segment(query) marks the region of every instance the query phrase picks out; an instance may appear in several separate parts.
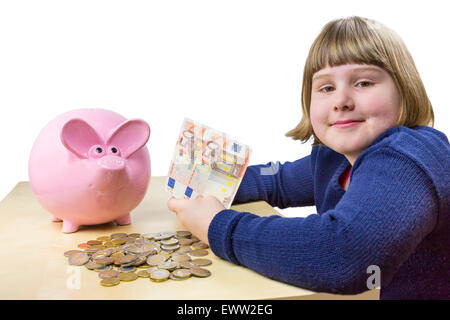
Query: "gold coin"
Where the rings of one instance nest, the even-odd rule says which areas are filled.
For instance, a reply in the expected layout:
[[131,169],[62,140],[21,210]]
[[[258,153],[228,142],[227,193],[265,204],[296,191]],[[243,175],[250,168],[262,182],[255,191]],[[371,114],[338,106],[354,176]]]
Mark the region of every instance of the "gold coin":
[[84,253],[77,253],[73,254],[68,257],[69,263],[69,264],[74,265],[80,266],[85,264],[89,261],[89,257],[88,254]]
[[189,269],[192,274],[193,275],[197,277],[207,277],[211,275],[211,272],[208,270],[203,268],[197,267],[193,267]]
[[128,235],[125,233],[115,233],[110,235],[111,239],[115,239],[127,237]]
[[170,275],[170,272],[166,270],[156,269],[158,270],[155,270],[150,273],[150,278],[152,281],[159,282],[164,281],[168,279]]
[[196,266],[195,264],[194,264],[190,261],[183,261],[178,263],[181,268],[189,269]]
[[67,257],[68,257],[73,254],[79,253],[83,253],[83,251],[79,250],[71,250],[64,252],[64,256]]
[[176,231],[176,236],[180,238],[188,238],[192,236],[192,233],[188,231]]
[[124,253],[119,251],[120,252],[116,252],[112,254],[111,253],[111,258],[117,259],[126,255]]
[[191,271],[188,269],[177,269],[172,272],[173,275],[178,278],[189,278],[191,275]]
[[196,265],[197,266],[207,266],[212,264],[212,261],[208,259],[205,259],[200,258],[192,260],[192,263]]
[[98,276],[103,279],[110,278],[117,278],[120,273],[119,271],[113,270],[107,270],[109,271],[104,271],[100,272]]
[[163,255],[159,254],[155,255],[153,255],[148,257],[147,260],[147,264],[151,266],[156,266],[161,263],[167,260],[167,257]]
[[169,275],[169,279],[177,281],[181,281],[189,279],[186,277],[187,278],[182,278],[174,276],[172,273]]
[[187,253],[191,250],[189,246],[182,246],[176,251],[179,253]]
[[132,233],[127,236],[134,238],[139,238],[140,237],[140,233]]
[[89,246],[98,245],[102,245],[102,241],[96,240],[90,240],[86,242]]
[[203,256],[208,255],[208,251],[204,249],[196,249],[194,250],[190,250],[189,253],[190,255],[195,256]]
[[200,241],[200,239],[194,235],[193,236],[192,234],[191,239],[193,243],[196,242]]
[[140,270],[142,271],[138,271],[137,274],[138,277],[149,278],[150,276],[150,274],[145,270]]
[[191,257],[187,256],[189,255],[183,254],[180,254],[176,255],[172,255],[171,259],[176,262],[189,261],[191,260]]
[[136,273],[132,272],[123,272],[118,275],[118,279],[121,281],[132,281],[137,279],[138,277]]
[[179,244],[182,246],[189,246],[193,243],[191,239],[181,238],[179,239],[178,240]]
[[111,243],[116,246],[122,245],[123,244],[127,242],[125,241],[128,241],[123,238],[115,238],[111,240]]
[[100,283],[103,286],[108,286],[106,287],[118,285],[120,282],[121,281],[117,278],[106,278],[101,280]]
[[209,245],[205,243],[200,241],[201,242],[197,242],[192,244],[192,248],[197,249],[205,249],[209,248]]

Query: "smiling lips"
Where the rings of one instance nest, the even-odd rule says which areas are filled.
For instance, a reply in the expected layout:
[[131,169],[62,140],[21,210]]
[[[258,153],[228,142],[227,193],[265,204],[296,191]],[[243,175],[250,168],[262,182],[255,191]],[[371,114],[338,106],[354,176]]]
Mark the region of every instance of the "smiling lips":
[[336,127],[337,128],[347,128],[355,126],[362,122],[364,122],[364,120],[359,120],[350,119],[346,120],[340,120],[333,123],[332,126]]

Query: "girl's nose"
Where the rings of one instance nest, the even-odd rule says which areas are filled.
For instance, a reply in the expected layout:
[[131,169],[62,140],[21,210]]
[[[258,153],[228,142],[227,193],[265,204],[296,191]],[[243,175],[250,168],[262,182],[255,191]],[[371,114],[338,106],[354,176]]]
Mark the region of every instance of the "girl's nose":
[[348,90],[342,89],[338,91],[337,91],[335,95],[336,99],[333,106],[333,111],[350,111],[354,109],[355,105],[352,97]]

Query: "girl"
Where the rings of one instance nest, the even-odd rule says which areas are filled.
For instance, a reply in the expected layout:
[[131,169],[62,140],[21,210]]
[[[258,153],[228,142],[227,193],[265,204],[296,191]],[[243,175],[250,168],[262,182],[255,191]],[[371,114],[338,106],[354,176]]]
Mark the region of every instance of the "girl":
[[328,22],[312,45],[304,69],[302,96],[303,116],[298,126],[285,135],[304,142],[314,137],[311,155],[293,162],[286,162],[272,175],[261,174],[261,170],[271,164],[249,166],[235,198],[235,203],[263,200],[280,208],[315,205],[318,212],[305,218],[259,217],[250,213],[227,210],[213,197],[200,197],[194,200],[169,199],[168,205],[184,226],[209,245],[216,255],[231,262],[245,266],[268,277],[315,291],[342,294],[356,294],[368,290],[369,270],[379,269],[381,277],[381,299],[450,299],[450,149],[448,140],[444,134],[430,127],[433,123],[433,110],[411,56],[400,38],[394,32],[375,21],[359,17],[352,17]]

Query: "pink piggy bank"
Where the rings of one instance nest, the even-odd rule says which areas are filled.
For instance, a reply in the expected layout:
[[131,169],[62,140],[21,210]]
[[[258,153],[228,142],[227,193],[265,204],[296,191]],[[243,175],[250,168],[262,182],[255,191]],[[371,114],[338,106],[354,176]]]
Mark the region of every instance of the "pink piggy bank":
[[130,212],[143,200],[150,180],[151,169],[149,153],[145,145],[150,135],[150,127],[145,121],[138,119],[127,119],[116,113],[102,109],[80,109],[64,113],[54,119],[43,128],[33,145],[29,160],[29,178],[31,187],[40,204],[51,213],[53,221],[63,221],[62,231],[66,233],[75,232],[82,225],[100,224],[113,221],[120,225],[131,224]]

